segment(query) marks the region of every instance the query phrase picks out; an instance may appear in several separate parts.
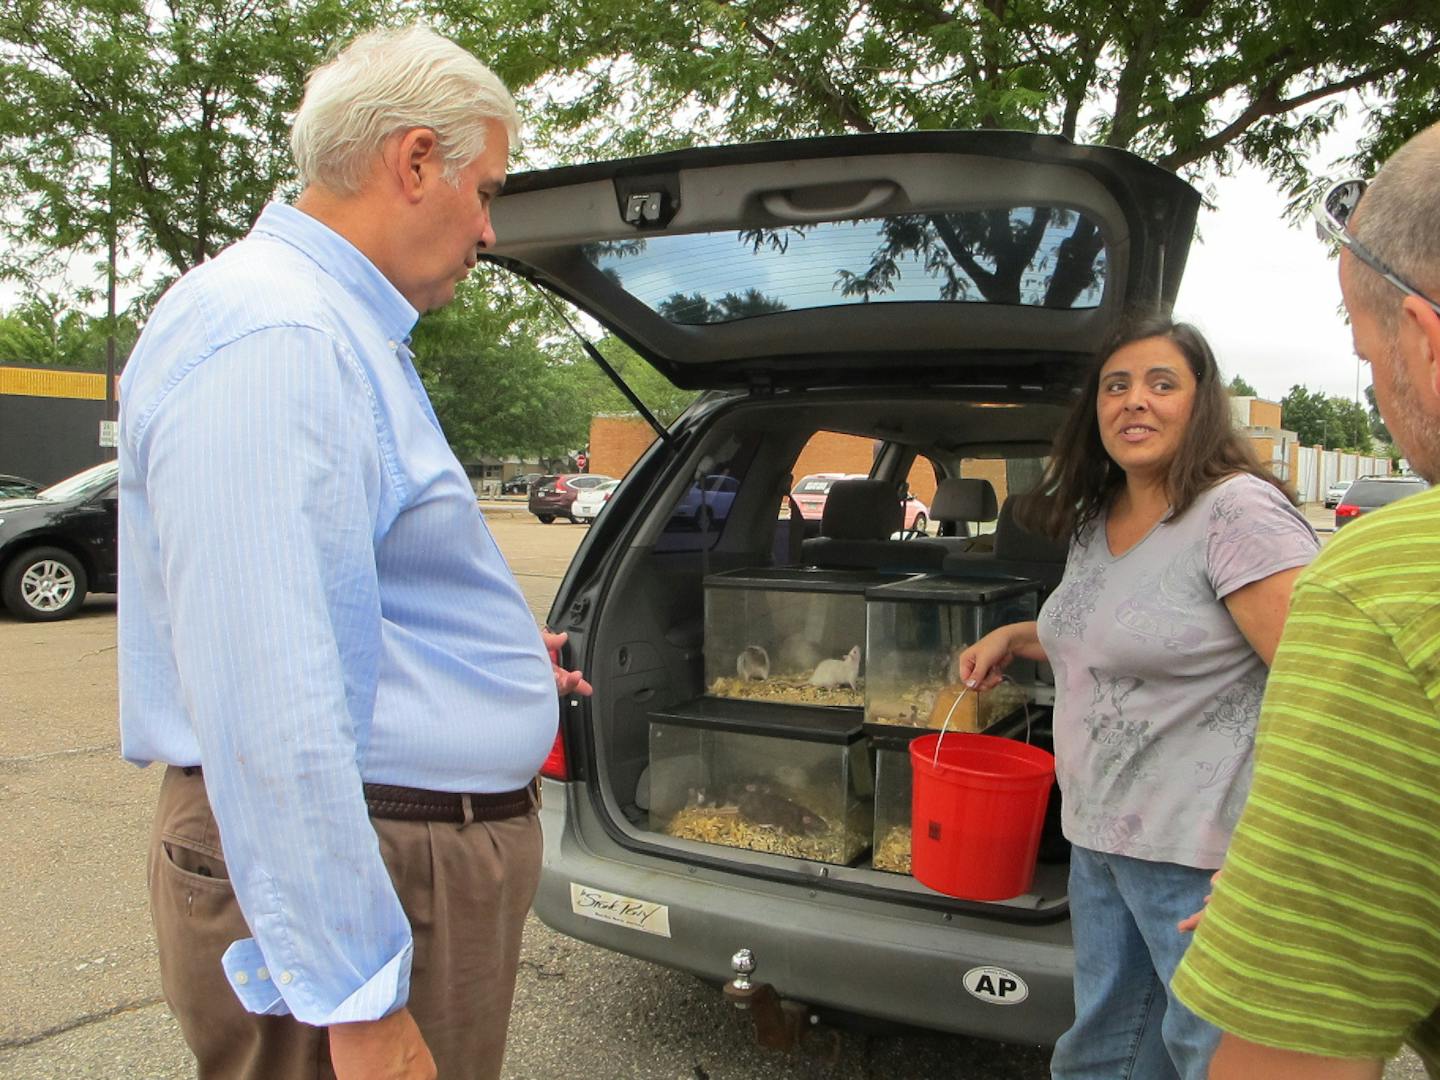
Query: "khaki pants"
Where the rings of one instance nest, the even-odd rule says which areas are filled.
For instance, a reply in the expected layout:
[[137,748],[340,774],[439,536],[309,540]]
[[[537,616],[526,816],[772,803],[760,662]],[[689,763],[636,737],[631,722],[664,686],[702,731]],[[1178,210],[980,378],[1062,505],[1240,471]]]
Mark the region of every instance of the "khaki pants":
[[[494,1080],[500,1073],[524,921],[538,883],[542,844],[537,815],[531,814],[501,821],[455,824],[373,819],[382,854],[413,932],[414,954],[408,1005],[434,1057],[441,1080]],[[148,878],[164,994],[196,1059],[199,1080],[333,1080],[326,1029],[303,1024],[290,1017],[257,1016],[244,1010],[227,982],[220,958],[233,941],[251,936],[228,881],[217,829],[199,773],[172,767],[165,773],[151,839]]]

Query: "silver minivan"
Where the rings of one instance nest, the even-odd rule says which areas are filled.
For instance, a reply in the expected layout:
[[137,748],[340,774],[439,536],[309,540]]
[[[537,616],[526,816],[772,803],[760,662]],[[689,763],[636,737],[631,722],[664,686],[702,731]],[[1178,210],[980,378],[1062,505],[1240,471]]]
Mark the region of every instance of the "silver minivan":
[[[668,717],[702,715],[727,731],[750,721],[708,693],[706,586],[728,572],[803,576],[830,540],[854,573],[963,575],[1034,583],[1041,596],[1058,578],[1064,550],[1008,525],[1007,499],[1030,488],[1093,351],[1124,311],[1168,309],[1177,293],[1200,199],[1180,178],[1121,150],[1075,145],[1061,137],[990,131],[844,136],[692,150],[514,175],[493,209],[499,244],[485,257],[585,312],[680,387],[704,392],[632,468],[579,548],[550,613],[549,625],[570,635],[565,663],[588,673],[595,696],[568,700],[543,784],[544,870],[535,910],[545,923],[569,936],[697,975],[739,996],[760,987],[792,1017],[856,1014],[1013,1042],[1052,1042],[1072,1019],[1066,847],[1055,831],[1055,800],[1029,891],[1003,902],[958,899],[876,865],[873,846],[830,861],[675,834],[654,810],[666,779],[658,775],[655,742]],[[871,480],[892,484],[898,500],[917,467],[941,486],[981,475],[999,508],[992,545],[977,545],[936,511],[929,537],[812,535],[831,526],[779,511],[792,487],[802,449],[820,431],[871,440]],[[878,746],[858,704],[814,710],[846,730],[850,793],[873,798]],[[1049,722],[1044,670],[1034,673],[1030,707],[993,731],[1043,741]],[[728,477],[726,512],[696,514],[687,501],[712,476]]]

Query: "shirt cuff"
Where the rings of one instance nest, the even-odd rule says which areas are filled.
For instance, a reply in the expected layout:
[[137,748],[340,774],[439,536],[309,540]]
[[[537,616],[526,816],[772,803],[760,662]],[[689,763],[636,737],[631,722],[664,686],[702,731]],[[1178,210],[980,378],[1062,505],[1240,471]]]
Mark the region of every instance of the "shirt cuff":
[[[409,943],[367,980],[329,1011],[318,1014],[313,1006],[314,988],[304,988],[300,976],[287,970],[271,971],[253,937],[235,941],[226,950],[221,961],[228,982],[245,1010],[258,1015],[294,1015],[303,1022],[318,1026],[380,1019],[404,1005],[407,999],[413,956],[413,944]],[[299,999],[311,999],[296,1012],[286,998],[287,991]]]

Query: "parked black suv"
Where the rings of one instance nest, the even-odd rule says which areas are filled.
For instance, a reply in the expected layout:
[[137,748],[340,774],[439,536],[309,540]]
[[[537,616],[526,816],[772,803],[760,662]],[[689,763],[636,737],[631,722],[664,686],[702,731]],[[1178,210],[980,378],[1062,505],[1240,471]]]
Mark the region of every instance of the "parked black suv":
[[[819,809],[807,792],[879,814],[885,751],[857,700],[893,657],[862,623],[839,639],[825,598],[867,575],[955,569],[966,578],[1026,578],[1032,600],[1058,577],[1065,550],[1015,533],[1001,505],[993,550],[965,550],[962,538],[891,539],[901,520],[895,494],[917,462],[993,516],[997,493],[975,466],[1024,492],[1070,406],[1084,367],[1125,310],[1168,310],[1178,290],[1200,198],[1181,178],[1121,151],[1015,132],[916,132],[707,148],[512,176],[493,210],[499,243],[481,256],[575,303],[681,388],[705,391],[634,466],[580,546],[548,617],[570,637],[563,663],[588,673],[595,696],[565,702],[558,742],[544,770],[544,861],[535,912],[565,934],[720,982],[754,965],[753,980],[820,1015],[851,1012],[1007,1041],[1051,1042],[1073,1018],[1065,845],[1055,844],[1024,895],[1001,901],[954,899],[910,876],[910,841],[892,862],[867,830],[831,849],[820,842],[852,822]],[[809,439],[822,430],[873,439],[873,465],[807,539],[777,513]],[[763,687],[777,671],[808,671],[792,690],[846,704],[796,705],[737,699],[723,687]],[[1025,676],[1033,714],[994,730],[1042,742],[1054,693],[1043,671]],[[714,475],[734,480],[726,511],[699,529],[683,515],[697,484]],[[710,607],[724,585],[729,611],[748,588],[753,604],[723,626]],[[909,719],[935,717],[931,702],[914,699]],[[789,638],[761,638],[782,619],[795,629]],[[951,651],[925,673],[942,682]],[[918,731],[893,726],[892,741]]]
[[0,499],[0,599],[11,613],[22,619],[37,621],[59,620],[75,614],[89,592],[112,592],[116,591],[117,549],[117,464],[108,461],[84,471],[26,498]]
[[1345,492],[1335,508],[1334,524],[1337,529],[1363,515],[1406,497],[1428,489],[1429,485],[1423,478],[1413,475],[1396,475],[1384,477],[1362,477],[1354,481]]

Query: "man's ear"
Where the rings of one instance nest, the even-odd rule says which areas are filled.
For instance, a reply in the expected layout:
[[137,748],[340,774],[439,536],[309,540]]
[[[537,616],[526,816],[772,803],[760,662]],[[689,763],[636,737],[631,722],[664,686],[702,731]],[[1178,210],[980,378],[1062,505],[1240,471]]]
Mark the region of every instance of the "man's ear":
[[387,141],[386,154],[386,165],[401,193],[410,202],[418,202],[423,191],[430,186],[439,175],[439,146],[434,131],[425,127],[417,127],[398,132]]
[[1408,345],[1413,355],[1418,355],[1423,364],[1423,374],[1428,390],[1440,400],[1440,313],[1425,301],[1413,296],[1406,296],[1402,302],[1400,335],[1402,343]]

